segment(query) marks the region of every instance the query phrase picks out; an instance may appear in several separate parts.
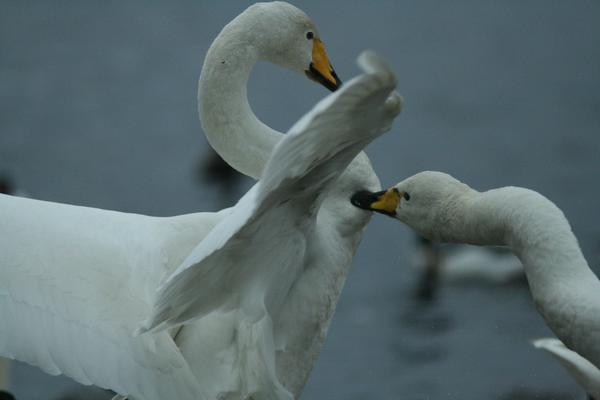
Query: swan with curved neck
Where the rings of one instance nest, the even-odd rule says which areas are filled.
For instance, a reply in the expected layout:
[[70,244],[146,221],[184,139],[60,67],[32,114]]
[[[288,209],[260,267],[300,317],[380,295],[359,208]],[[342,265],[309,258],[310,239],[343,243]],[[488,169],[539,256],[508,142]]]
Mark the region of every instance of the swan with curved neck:
[[[93,384],[138,399],[225,399],[229,400],[298,398],[319,353],[351,261],[370,215],[352,206],[347,200],[358,188],[379,189],[379,182],[361,149],[387,129],[400,111],[401,100],[393,91],[397,82],[386,62],[370,52],[360,57],[363,73],[317,104],[284,137],[257,120],[247,103],[245,81],[254,62],[263,59],[300,72],[334,90],[339,84],[314,27],[306,15],[289,4],[277,2],[253,5],[224,28],[208,53],[200,82],[200,115],[210,141],[226,160],[246,174],[262,178],[234,207],[215,213],[200,213],[162,218],[95,209],[0,195],[0,350],[1,355],[36,365],[50,374],[64,374],[84,384]],[[157,329],[137,336],[131,334],[147,320],[140,332]]]
[[548,325],[566,346],[598,367],[600,366],[600,281],[589,267],[567,220],[559,208],[547,198],[532,190],[515,187],[507,187],[481,192],[475,190],[444,173],[427,171],[415,175],[382,192],[359,191],[352,196],[352,203],[361,208],[379,212],[397,219],[409,226],[421,235],[434,241],[496,246],[507,246],[515,253],[522,263],[536,307]]
[[[250,7],[224,27],[207,52],[198,85],[198,107],[201,124],[209,142],[224,160],[240,172],[257,179],[261,177],[266,163],[274,148],[285,135],[261,122],[252,111],[248,101],[247,84],[253,66],[260,61],[267,61],[307,76],[334,91],[341,84],[328,59],[317,29],[305,13],[286,2],[257,3]],[[328,191],[323,199],[317,215],[314,239],[310,244],[311,251],[303,271],[292,287],[279,315],[273,322],[275,333],[286,337],[286,343],[277,352],[277,372],[282,384],[297,397],[306,382],[324,340],[353,256],[370,217],[346,202],[357,189],[365,187],[375,189],[381,186],[365,153],[359,153]],[[192,348],[194,344],[181,343],[183,347]]]

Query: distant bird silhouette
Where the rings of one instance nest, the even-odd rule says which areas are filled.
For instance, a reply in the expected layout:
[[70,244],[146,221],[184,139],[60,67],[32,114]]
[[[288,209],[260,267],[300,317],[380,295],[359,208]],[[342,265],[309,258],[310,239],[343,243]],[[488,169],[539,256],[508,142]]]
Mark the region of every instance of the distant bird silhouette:
[[203,181],[213,182],[222,186],[228,186],[233,185],[243,176],[227,163],[210,147],[208,151],[200,161],[198,169],[199,176]]
[[420,273],[415,294],[416,299],[423,301],[430,301],[434,299],[437,291],[444,284],[477,284],[500,285],[524,281],[524,272],[518,259],[506,249],[493,249],[470,246],[464,246],[448,249],[417,235],[417,252],[413,263]]
[[230,206],[234,204],[240,196],[239,189],[242,187],[241,182],[245,179],[249,179],[228,164],[213,148],[209,146],[208,150],[199,157],[196,169],[196,180],[203,188],[207,184],[212,185],[217,187],[221,203],[224,205]]
[[430,301],[434,299],[439,285],[439,277],[441,254],[439,245],[432,242],[420,236],[416,236],[419,260],[414,262],[421,272],[417,283],[417,287],[415,293],[415,297],[421,301]]

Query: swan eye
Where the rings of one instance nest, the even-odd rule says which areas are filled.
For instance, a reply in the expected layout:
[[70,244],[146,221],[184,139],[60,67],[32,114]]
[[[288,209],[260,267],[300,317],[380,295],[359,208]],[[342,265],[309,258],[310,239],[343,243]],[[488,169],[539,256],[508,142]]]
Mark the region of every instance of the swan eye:
[[314,38],[314,33],[311,31],[310,31],[306,33],[306,37],[309,41],[310,40]]
[[411,197],[409,193],[408,192],[404,192],[403,194],[403,198],[407,201],[409,201]]

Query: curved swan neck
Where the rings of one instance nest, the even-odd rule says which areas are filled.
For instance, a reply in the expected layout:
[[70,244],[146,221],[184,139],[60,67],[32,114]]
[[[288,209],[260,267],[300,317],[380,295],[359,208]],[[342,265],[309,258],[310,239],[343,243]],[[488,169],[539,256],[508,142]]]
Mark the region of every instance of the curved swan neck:
[[536,192],[527,189],[512,187],[508,187],[480,193],[475,191],[469,191],[466,199],[455,214],[460,216],[460,222],[453,221],[452,224],[463,232],[453,232],[453,239],[459,239],[464,242],[481,245],[507,245],[520,258],[528,277],[533,295],[545,292],[554,284],[593,275],[584,257],[568,222],[561,210],[548,199]]
[[506,244],[505,231],[505,225],[496,208],[494,199],[483,198],[483,194],[471,189],[468,189],[446,198],[440,212],[434,217],[433,229],[431,236],[443,242],[462,243],[484,246],[489,245],[493,246]]
[[215,39],[207,53],[200,77],[198,88],[198,107],[201,124],[210,144],[224,160],[240,172],[256,179],[260,178],[264,166],[273,148],[280,138],[281,134],[262,123],[252,111],[247,98],[247,83],[252,68],[256,62],[263,58],[259,50],[255,45],[256,39],[247,33],[246,20],[240,16],[228,24]]

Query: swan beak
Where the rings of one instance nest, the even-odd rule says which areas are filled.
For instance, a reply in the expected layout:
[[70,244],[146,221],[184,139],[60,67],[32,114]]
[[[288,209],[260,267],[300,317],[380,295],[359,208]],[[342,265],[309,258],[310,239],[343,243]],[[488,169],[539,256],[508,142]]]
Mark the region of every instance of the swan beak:
[[396,210],[399,204],[401,197],[400,193],[395,187],[378,192],[360,191],[354,194],[351,199],[352,204],[360,208],[367,210],[375,211],[392,217],[396,216]]
[[323,43],[318,39],[314,37],[313,41],[312,58],[312,62],[310,63],[309,70],[305,71],[307,76],[311,79],[321,84],[331,91],[335,91],[340,87],[342,83],[335,72],[329,60]]

